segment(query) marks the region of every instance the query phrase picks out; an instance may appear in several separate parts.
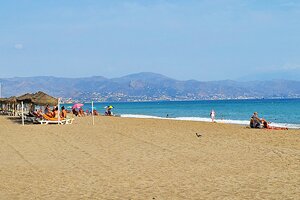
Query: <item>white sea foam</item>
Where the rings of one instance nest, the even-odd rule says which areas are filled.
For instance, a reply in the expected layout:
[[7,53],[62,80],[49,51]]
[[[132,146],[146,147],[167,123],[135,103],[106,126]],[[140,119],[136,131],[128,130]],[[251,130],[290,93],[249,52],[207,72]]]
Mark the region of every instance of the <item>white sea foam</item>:
[[[210,122],[211,122],[211,120],[210,118],[192,117],[183,117],[169,118],[165,118],[156,116],[146,115],[128,114],[122,114],[121,117],[136,118],[141,118],[156,119],[175,120],[193,121]],[[245,125],[249,125],[249,121],[245,120],[239,120],[221,119],[217,119],[215,120],[217,123],[234,124]],[[278,123],[271,123],[270,126],[279,127],[284,127],[294,129],[300,129],[300,124],[296,124]]]
[[122,114],[119,116],[123,117],[134,118],[147,118],[162,119],[166,119],[168,118],[156,117],[158,116],[143,115],[129,114]]

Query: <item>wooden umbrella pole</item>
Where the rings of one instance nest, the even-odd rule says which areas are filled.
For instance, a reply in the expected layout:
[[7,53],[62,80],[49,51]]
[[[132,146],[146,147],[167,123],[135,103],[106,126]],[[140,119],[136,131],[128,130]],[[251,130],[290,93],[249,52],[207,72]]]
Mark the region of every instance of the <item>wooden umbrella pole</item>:
[[22,100],[21,105],[22,119],[22,124],[24,127],[24,105]]
[[[60,98],[58,98],[58,105],[57,103],[58,109],[58,121],[60,121]],[[59,123],[58,122],[58,124],[59,124]]]
[[94,126],[94,111],[93,113],[94,109],[93,102],[92,100],[92,117],[93,123],[92,123]]

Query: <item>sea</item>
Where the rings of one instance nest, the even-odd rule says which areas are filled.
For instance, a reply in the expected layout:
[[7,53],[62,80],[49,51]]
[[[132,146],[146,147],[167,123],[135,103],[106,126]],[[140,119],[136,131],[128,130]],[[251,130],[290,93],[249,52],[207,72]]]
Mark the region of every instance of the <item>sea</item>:
[[[112,111],[116,116],[136,118],[152,118],[170,120],[179,120],[198,121],[211,122],[210,113],[212,109],[214,110],[216,115],[215,120],[218,123],[224,123],[245,125],[249,125],[250,118],[254,112],[258,112],[259,117],[271,122],[270,126],[285,127],[295,129],[300,129],[300,99],[252,99],[250,100],[212,100],[190,101],[166,101],[144,102],[98,102],[94,103],[94,107],[100,114],[104,114],[105,110],[105,106],[111,105],[114,107]],[[83,110],[89,110],[93,109],[91,103],[84,103]],[[72,107],[72,104],[63,104],[69,109]]]

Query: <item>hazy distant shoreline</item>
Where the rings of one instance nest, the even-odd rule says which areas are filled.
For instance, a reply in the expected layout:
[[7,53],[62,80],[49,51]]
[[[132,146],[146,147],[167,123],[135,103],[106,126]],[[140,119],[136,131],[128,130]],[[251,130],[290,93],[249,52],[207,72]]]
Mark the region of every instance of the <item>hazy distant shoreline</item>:
[[154,102],[187,102],[204,101],[239,101],[256,100],[296,100],[300,99],[300,97],[294,98],[287,98],[283,97],[285,98],[255,98],[237,99],[208,99],[190,100],[155,100],[141,101],[135,100],[137,101],[92,101],[94,100],[85,101],[75,100],[71,102],[63,101],[61,101],[61,103],[66,104],[71,104],[79,102],[86,103],[92,103],[90,102],[99,103],[133,103]]
[[14,78],[4,79],[0,79],[2,87],[2,96],[6,97],[39,91],[43,91],[55,97],[60,97],[65,102],[70,102],[79,101],[84,102],[92,100],[102,102],[121,102],[144,101],[171,101],[211,100],[234,99],[253,99],[300,98],[300,81],[284,80],[258,81],[252,81],[244,82],[228,80],[218,81],[198,81],[194,80],[182,81],[173,79],[160,74],[150,73],[139,73],[117,78],[109,79],[99,76],[84,78],[75,78],[39,77]]

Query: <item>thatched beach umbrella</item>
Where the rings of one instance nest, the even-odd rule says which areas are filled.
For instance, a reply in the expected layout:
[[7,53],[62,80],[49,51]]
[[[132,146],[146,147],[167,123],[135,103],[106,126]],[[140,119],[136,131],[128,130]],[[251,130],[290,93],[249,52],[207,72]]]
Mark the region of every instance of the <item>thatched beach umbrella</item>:
[[32,102],[37,105],[43,106],[47,105],[54,106],[58,104],[58,99],[51,96],[43,92],[40,91],[32,95]]
[[3,105],[6,105],[6,102],[7,98],[0,98],[0,108],[1,112],[3,109]]
[[0,98],[0,103],[6,103],[7,102],[7,98]]
[[6,99],[5,103],[9,110],[12,110],[12,114],[15,115],[16,111],[17,103],[17,98],[14,96],[7,98]]
[[[22,95],[18,97],[17,96],[17,101],[21,104],[21,108],[22,120],[22,125],[24,125],[24,104],[32,104],[32,98],[33,94],[27,93],[23,95]],[[34,107],[33,108],[34,110]]]
[[59,99],[53,97],[43,92],[40,91],[38,92],[34,94],[33,93],[32,100],[34,104],[43,106],[48,105],[53,106],[57,105],[58,107],[58,121],[60,121],[60,112],[59,108],[60,104]]
[[17,96],[17,101],[20,102],[22,102],[26,104],[32,103],[33,94],[27,93],[23,95],[22,95],[18,97]]
[[17,99],[16,96],[12,96],[7,99],[7,103],[12,107],[14,114],[15,112],[17,103]]
[[8,98],[7,98],[6,102],[11,104],[15,104],[17,101],[17,100],[16,96],[12,96]]
[[57,99],[43,92],[39,91],[39,92],[33,94],[27,93],[18,97],[17,100],[17,101],[21,103],[22,117],[22,123],[24,126],[24,103],[27,104],[31,104],[32,108],[31,106],[32,111],[34,110],[35,106],[36,105],[43,106],[47,105],[51,105],[52,106],[57,105]]
[[2,111],[3,107],[3,106],[7,108],[9,104],[8,99],[9,98],[0,98],[0,103],[1,107],[0,107]]

